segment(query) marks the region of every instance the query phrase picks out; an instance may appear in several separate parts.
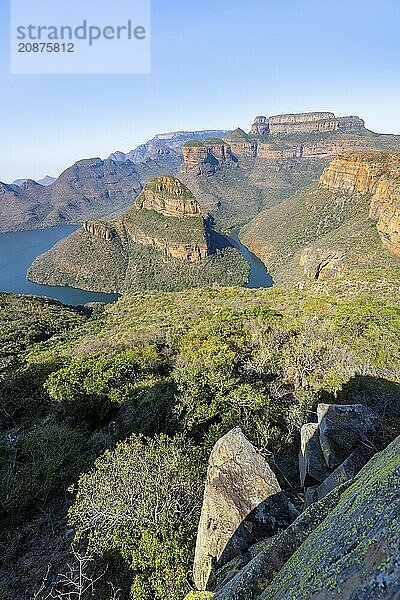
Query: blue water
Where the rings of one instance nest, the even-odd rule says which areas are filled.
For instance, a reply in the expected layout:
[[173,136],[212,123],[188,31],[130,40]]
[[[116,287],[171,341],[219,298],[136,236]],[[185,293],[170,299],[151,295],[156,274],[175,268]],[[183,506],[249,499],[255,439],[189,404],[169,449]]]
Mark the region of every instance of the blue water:
[[14,232],[0,235],[0,291],[49,297],[68,305],[80,305],[92,302],[98,302],[111,303],[117,300],[119,295],[91,292],[69,287],[58,287],[39,285],[26,280],[26,273],[29,266],[37,256],[47,251],[59,241],[77,230],[79,226],[66,225],[42,230]]
[[[67,305],[80,305],[92,302],[112,303],[118,299],[118,295],[85,291],[70,287],[59,287],[40,285],[26,280],[26,273],[28,268],[37,256],[46,252],[59,241],[77,230],[78,226],[68,225],[40,230],[13,232],[0,235],[0,291],[39,296],[43,296],[55,299]],[[250,265],[250,270],[248,283],[245,287],[252,288],[271,287],[274,283],[264,264],[240,242],[237,232],[233,232],[229,238],[225,238],[238,249]]]
[[242,255],[246,259],[250,266],[250,269],[248,281],[246,288],[268,288],[273,286],[273,279],[269,273],[264,263],[245,246],[239,241],[238,233],[234,231],[231,234],[229,238],[235,247]]

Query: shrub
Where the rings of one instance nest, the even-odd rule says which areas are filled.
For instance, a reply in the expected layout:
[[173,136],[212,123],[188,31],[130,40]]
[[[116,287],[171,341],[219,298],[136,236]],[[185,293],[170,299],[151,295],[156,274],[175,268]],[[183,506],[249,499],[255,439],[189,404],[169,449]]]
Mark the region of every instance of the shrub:
[[117,446],[115,451],[107,451],[96,461],[94,469],[80,478],[76,500],[69,513],[70,520],[77,530],[76,540],[87,541],[88,551],[97,553],[118,552],[132,568],[133,581],[131,597],[137,600],[148,598],[164,600],[181,597],[188,591],[185,575],[190,569],[194,539],[199,515],[202,489],[202,475],[200,456],[183,438],[173,440],[163,435],[152,439],[133,436]]

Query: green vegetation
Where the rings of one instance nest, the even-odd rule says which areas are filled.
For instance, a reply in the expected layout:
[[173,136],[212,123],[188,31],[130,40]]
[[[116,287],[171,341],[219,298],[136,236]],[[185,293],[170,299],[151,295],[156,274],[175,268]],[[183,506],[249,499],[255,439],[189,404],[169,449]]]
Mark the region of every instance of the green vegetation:
[[204,140],[204,145],[223,145],[225,141],[220,138],[211,137]]
[[181,244],[200,243],[206,244],[206,235],[204,223],[204,218],[195,216],[180,218],[172,218],[154,210],[138,209],[133,208],[124,215],[123,219],[125,224],[138,235],[142,234],[157,239],[160,243],[165,242],[177,243]]
[[183,147],[194,148],[198,148],[203,147],[206,145],[202,142],[194,139],[186,142],[183,146]]
[[300,262],[301,251],[306,247],[336,251],[345,253],[345,276],[352,280],[363,280],[366,271],[375,272],[375,280],[381,284],[386,279],[382,274],[382,270],[392,271],[392,277],[398,277],[398,259],[385,250],[376,228],[376,223],[368,217],[371,198],[368,194],[362,196],[356,194],[348,198],[334,195],[322,185],[315,183],[300,190],[288,199],[260,214],[245,227],[241,236],[246,244],[252,243],[276,280],[280,283],[291,283],[301,280],[305,274]]
[[[217,439],[234,426],[241,425],[251,440],[270,451],[282,481],[295,481],[299,429],[319,401],[356,402],[360,400],[381,414],[387,441],[399,432],[400,316],[397,287],[378,290],[366,281],[363,295],[355,296],[351,287],[336,296],[334,284],[315,294],[314,287],[253,290],[239,288],[193,289],[175,293],[151,292],[127,294],[116,303],[85,314],[47,301],[1,295],[0,347],[16,348],[11,369],[4,368],[1,381],[0,478],[0,539],[3,561],[0,594],[4,600],[22,596],[16,565],[31,564],[25,587],[35,591],[50,565],[51,585],[56,588],[71,558],[68,549],[74,535],[74,551],[90,560],[98,600],[109,600],[111,586],[120,589],[120,600],[180,600],[192,589],[190,572],[208,452]],[[39,327],[28,314],[43,314]],[[30,542],[32,530],[39,531],[35,541]]]

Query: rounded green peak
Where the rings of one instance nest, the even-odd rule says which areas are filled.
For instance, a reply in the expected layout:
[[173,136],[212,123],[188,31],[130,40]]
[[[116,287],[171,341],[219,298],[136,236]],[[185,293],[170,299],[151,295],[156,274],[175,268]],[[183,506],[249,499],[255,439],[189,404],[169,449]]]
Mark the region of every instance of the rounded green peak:
[[220,138],[215,137],[211,137],[204,140],[204,142],[205,145],[222,145],[224,144],[224,140]]
[[178,196],[182,196],[188,198],[194,198],[192,192],[177,178],[173,176],[167,175],[161,175],[155,177],[148,182],[145,187],[143,191],[151,191],[160,194],[170,194]]
[[204,143],[194,139],[188,141],[182,146],[187,147],[204,147]]
[[227,141],[232,140],[243,140],[247,141],[249,138],[245,131],[240,128],[237,128],[226,136],[223,138]]

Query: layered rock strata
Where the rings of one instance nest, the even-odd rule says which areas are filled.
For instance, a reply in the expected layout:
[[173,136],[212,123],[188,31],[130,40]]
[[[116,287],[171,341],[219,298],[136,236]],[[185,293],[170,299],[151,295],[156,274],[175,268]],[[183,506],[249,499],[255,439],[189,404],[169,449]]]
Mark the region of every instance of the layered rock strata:
[[393,253],[400,257],[400,153],[367,152],[359,154],[355,153],[336,157],[325,170],[321,178],[321,183],[335,194],[349,195],[353,194],[370,195],[371,201],[369,214],[371,218],[377,221],[377,229],[384,245]]

